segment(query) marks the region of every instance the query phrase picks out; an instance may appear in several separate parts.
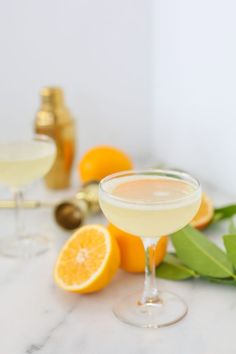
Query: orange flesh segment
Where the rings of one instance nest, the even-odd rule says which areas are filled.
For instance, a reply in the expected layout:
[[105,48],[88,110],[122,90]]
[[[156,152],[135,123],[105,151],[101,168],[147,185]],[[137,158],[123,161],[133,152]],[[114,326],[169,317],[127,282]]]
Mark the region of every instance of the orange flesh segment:
[[91,277],[101,266],[107,253],[107,247],[103,233],[94,229],[91,231],[87,230],[74,239],[73,238],[64,251],[61,256],[60,263],[57,270],[59,276],[62,281],[68,285],[81,285]]

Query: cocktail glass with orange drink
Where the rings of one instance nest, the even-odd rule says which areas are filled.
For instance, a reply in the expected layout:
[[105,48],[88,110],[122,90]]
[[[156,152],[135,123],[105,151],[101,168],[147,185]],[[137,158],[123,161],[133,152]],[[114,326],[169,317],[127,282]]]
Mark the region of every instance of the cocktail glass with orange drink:
[[175,294],[158,289],[155,274],[155,258],[156,244],[162,235],[170,234],[179,230],[185,226],[191,221],[198,210],[201,202],[201,187],[198,181],[188,174],[170,170],[149,170],[145,171],[122,172],[111,175],[103,179],[100,184],[99,195],[100,205],[105,216],[110,222],[124,231],[136,235],[142,239],[145,250],[146,258],[145,279],[144,292],[128,295],[114,306],[114,312],[117,317],[124,322],[139,327],[156,328],[170,325],[178,321],[186,315],[187,311],[187,306],[183,300]]

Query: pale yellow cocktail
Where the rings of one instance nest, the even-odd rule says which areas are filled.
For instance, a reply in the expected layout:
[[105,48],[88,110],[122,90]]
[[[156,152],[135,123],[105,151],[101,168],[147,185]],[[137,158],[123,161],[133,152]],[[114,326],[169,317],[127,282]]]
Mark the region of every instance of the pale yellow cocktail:
[[142,237],[158,237],[165,234],[169,234],[180,229],[190,222],[198,210],[200,203],[201,191],[194,193],[195,187],[189,182],[179,180],[169,177],[151,176],[124,176],[106,183],[106,189],[109,193],[109,195],[101,193],[100,200],[101,207],[105,215],[109,221],[126,232]]
[[29,234],[30,233],[25,232],[20,215],[22,211],[22,202],[23,194],[22,189],[32,182],[44,176],[48,173],[54,162],[56,154],[56,147],[52,139],[44,136],[36,135],[31,138],[26,138],[20,141],[12,141],[0,142],[0,183],[9,187],[14,194],[15,204],[15,234],[9,237],[3,238],[0,243],[0,253],[6,256],[13,257],[32,257],[46,252],[49,247],[51,241],[46,235],[42,235],[37,232]]
[[0,145],[0,182],[7,185],[11,188],[19,188],[26,185],[39,178],[45,175],[49,170],[52,165],[56,153],[55,146],[51,144],[46,141],[34,140],[23,142],[5,143]]
[[141,238],[144,246],[146,262],[145,273],[145,281],[144,292],[137,294],[132,294],[126,297],[114,306],[114,312],[117,317],[126,323],[140,327],[156,328],[170,325],[178,321],[186,315],[187,311],[187,306],[183,300],[174,294],[164,291],[160,291],[157,287],[155,273],[156,245],[159,238],[163,235],[168,235],[179,230],[191,222],[199,208],[201,200],[201,188],[199,182],[188,174],[177,171],[169,170],[150,170],[148,171],[130,171],[118,173],[107,177],[101,181],[99,191],[99,198],[101,209],[108,220],[113,224],[122,230],[132,234]]

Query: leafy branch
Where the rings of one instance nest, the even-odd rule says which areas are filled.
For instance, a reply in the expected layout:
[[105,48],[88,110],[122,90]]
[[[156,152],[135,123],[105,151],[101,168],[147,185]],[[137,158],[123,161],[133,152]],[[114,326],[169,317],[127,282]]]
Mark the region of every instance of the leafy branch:
[[[231,220],[228,234],[223,237],[226,252],[219,248],[216,244],[212,242],[201,232],[189,226],[171,235],[171,240],[177,254],[167,254],[163,262],[156,270],[156,275],[159,277],[172,280],[182,280],[190,278],[201,277],[213,282],[236,286],[236,228],[232,220]],[[231,211],[228,215],[233,213]]]
[[229,218],[230,218],[236,214],[236,204],[232,204],[224,207],[218,208],[217,207],[214,211],[214,216],[212,222],[213,223]]

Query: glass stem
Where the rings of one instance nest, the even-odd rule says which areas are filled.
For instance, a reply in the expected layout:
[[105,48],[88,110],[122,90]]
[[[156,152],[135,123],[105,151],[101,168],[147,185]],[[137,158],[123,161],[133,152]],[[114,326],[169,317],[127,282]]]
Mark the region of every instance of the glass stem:
[[21,190],[17,189],[16,189],[12,191],[14,192],[13,193],[15,204],[15,236],[18,237],[22,236],[24,228],[23,223],[22,213],[23,209],[22,205],[23,201],[23,194]]
[[144,237],[142,240],[144,246],[145,252],[145,280],[144,289],[141,301],[142,304],[145,304],[150,303],[148,304],[160,302],[159,297],[159,293],[157,287],[157,281],[155,273],[155,270],[156,266],[155,261],[156,247],[158,240],[157,238],[153,238]]

